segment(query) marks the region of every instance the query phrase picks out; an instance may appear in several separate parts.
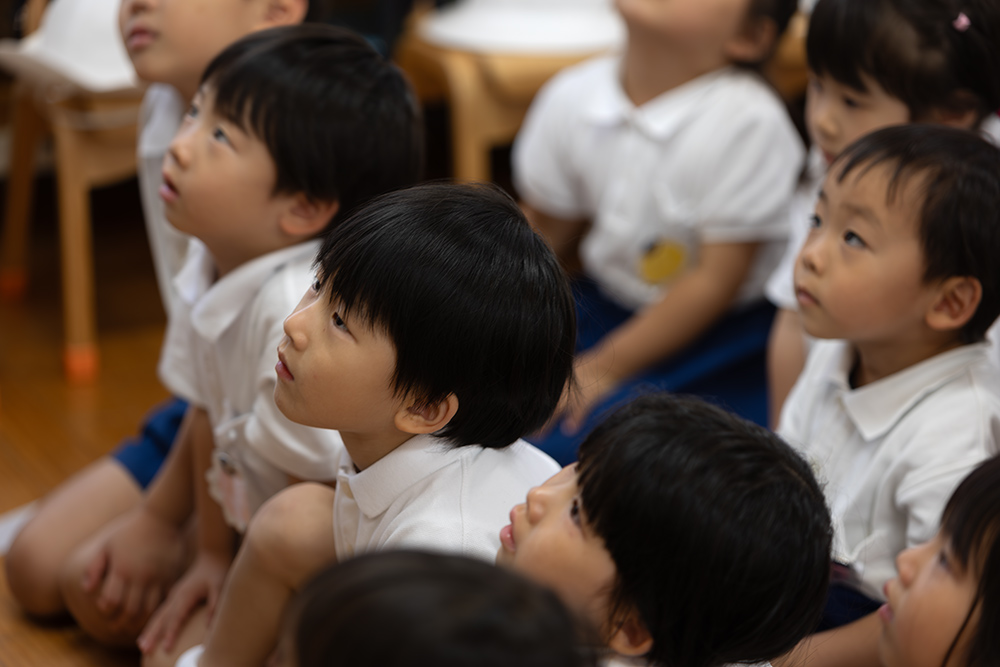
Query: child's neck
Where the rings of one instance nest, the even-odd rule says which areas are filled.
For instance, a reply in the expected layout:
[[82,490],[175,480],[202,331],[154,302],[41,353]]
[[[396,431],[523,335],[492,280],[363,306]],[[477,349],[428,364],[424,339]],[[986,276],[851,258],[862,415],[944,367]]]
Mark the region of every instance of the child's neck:
[[877,343],[853,344],[856,360],[850,375],[850,383],[853,388],[859,388],[904,370],[921,362],[943,353],[961,346],[963,344],[953,336],[902,344],[897,341],[886,343]]
[[722,68],[729,64],[724,55],[707,49],[700,52],[680,52],[670,43],[654,33],[631,30],[629,35],[622,65],[622,83],[625,93],[637,107],[665,93],[705,74]]
[[414,434],[398,431],[392,433],[364,434],[339,432],[346,449],[358,471],[363,471],[393,451],[413,437]]

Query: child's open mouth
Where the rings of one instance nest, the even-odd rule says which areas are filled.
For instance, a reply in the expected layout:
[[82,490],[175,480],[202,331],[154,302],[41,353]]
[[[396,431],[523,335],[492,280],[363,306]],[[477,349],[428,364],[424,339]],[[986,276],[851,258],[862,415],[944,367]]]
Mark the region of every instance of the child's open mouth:
[[178,193],[170,177],[166,173],[162,173],[162,178],[163,182],[159,189],[159,195],[164,202],[168,204],[174,203],[178,197]]

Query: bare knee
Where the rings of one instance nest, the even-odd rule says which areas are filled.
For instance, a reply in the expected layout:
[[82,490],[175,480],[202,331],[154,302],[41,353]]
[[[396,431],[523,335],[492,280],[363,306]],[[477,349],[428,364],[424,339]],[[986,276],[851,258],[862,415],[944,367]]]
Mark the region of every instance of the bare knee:
[[6,576],[10,591],[27,614],[40,617],[50,617],[66,612],[59,587],[58,576],[63,561],[47,547],[46,535],[42,534],[29,522],[13,542],[4,560]]

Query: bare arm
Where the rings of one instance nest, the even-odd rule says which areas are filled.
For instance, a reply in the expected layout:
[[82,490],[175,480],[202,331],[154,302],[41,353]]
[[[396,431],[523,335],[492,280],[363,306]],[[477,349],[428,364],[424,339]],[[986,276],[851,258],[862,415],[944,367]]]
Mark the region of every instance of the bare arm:
[[769,391],[769,419],[772,429],[777,429],[782,407],[805,364],[806,353],[805,332],[798,312],[780,308],[777,313],[769,336],[767,356]]
[[878,644],[881,633],[881,622],[876,612],[845,626],[812,635],[805,638],[790,652],[780,658],[771,661],[774,667],[879,667]]
[[608,335],[577,361],[576,376],[580,390],[575,397],[567,397],[567,409],[570,427],[578,427],[591,407],[627,378],[674,354],[693,341],[722,316],[731,305],[741,285],[749,272],[757,247],[755,243],[722,243],[702,245],[698,264],[678,280],[661,300],[638,312]]

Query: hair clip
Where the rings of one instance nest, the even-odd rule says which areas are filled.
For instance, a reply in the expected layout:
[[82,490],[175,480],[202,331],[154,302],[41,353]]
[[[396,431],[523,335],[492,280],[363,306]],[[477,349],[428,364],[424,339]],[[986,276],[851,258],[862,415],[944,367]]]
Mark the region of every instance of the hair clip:
[[967,15],[961,11],[952,23],[953,27],[959,32],[965,32],[971,26],[971,22]]

